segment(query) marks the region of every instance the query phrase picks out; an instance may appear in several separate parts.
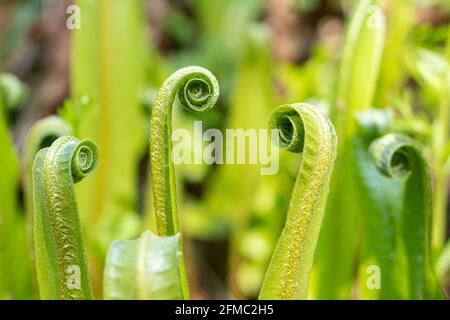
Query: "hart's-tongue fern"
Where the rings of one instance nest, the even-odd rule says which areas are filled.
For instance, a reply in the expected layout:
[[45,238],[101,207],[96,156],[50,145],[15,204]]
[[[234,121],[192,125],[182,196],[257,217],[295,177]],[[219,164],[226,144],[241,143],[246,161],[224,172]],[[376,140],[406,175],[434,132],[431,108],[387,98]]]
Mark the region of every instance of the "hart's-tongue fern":
[[405,179],[403,197],[398,218],[398,257],[396,261],[399,265],[399,276],[407,278],[404,284],[404,299],[441,299],[442,295],[432,268],[431,245],[431,218],[432,214],[431,197],[431,178],[428,166],[417,144],[407,136],[399,134],[388,134],[374,141],[369,148],[377,168],[386,176],[397,179]]
[[[30,130],[26,139],[24,151],[23,169],[25,173],[24,191],[24,195],[26,214],[26,224],[28,241],[29,261],[33,269],[33,275],[35,275],[35,256],[33,239],[34,219],[33,205],[32,168],[36,154],[42,149],[48,147],[57,139],[63,136],[72,134],[72,129],[64,120],[56,116],[50,116],[36,122]],[[36,280],[33,276],[33,284],[36,290]]]
[[311,105],[305,104],[293,104],[281,106],[274,110],[270,122],[271,129],[279,129],[279,146],[292,152],[302,153],[302,162],[292,194],[285,225],[270,263],[260,294],[260,299],[306,299],[308,291],[310,274],[328,193],[330,179],[336,154],[336,135],[333,126],[328,118]]
[[157,236],[146,231],[138,240],[124,241],[115,241],[109,250],[104,279],[104,290],[106,298],[113,299],[189,299],[188,283],[184,263],[177,206],[177,200],[174,165],[172,161],[172,108],[177,95],[180,103],[190,111],[200,112],[213,108],[219,96],[219,87],[216,78],[206,69],[199,67],[186,67],[175,72],[163,83],[152,111],[150,146],[151,172],[154,206],[154,212],[156,220]]
[[34,233],[38,282],[41,299],[92,299],[93,295],[79,216],[74,190],[74,184],[79,182],[96,168],[98,161],[98,153],[96,145],[90,140],[80,141],[70,136],[65,136],[58,139],[48,148],[42,149],[36,156],[33,167],[34,226]]

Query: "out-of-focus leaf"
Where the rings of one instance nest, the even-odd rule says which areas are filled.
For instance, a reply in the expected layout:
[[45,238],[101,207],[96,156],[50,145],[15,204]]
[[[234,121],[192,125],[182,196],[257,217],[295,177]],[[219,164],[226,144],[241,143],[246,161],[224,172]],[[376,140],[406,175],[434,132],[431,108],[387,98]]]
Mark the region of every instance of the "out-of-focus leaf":
[[2,44],[0,47],[0,66],[4,63],[15,50],[20,49],[20,45],[24,45],[29,27],[40,17],[43,0],[29,0],[19,2],[14,9],[12,17],[8,24],[4,33],[0,38],[0,43]]
[[[231,129],[260,129],[265,128],[270,112],[272,98],[270,94],[270,59],[268,51],[267,35],[264,29],[252,28],[248,35],[248,45],[244,52],[235,84],[235,89],[229,112],[226,128]],[[192,212],[192,215],[207,215],[207,219],[211,225],[207,230],[201,230],[192,224],[197,217],[187,217],[187,226],[191,232],[196,232],[195,237],[220,237],[224,235],[212,234],[214,230],[226,230],[226,228],[219,228],[213,225],[221,221],[227,221],[228,225],[232,224],[237,228],[241,228],[252,202],[247,200],[252,198],[260,174],[258,165],[231,164],[219,165],[217,171],[213,174],[212,185],[207,187],[202,212]],[[228,148],[219,151],[236,154],[236,142],[232,145],[229,140],[229,146],[234,146],[234,149]],[[240,189],[232,186],[245,175],[246,179],[240,183]],[[227,156],[224,152],[223,156],[224,162]],[[224,146],[228,143],[223,141]],[[236,136],[231,138],[236,140]]]
[[393,120],[394,115],[391,109],[382,109],[378,110],[374,109],[365,112],[357,113],[356,116],[359,130],[358,131],[358,135],[362,135],[365,137],[373,138],[379,136],[389,128],[390,124]]
[[[431,96],[438,97],[445,87],[445,83],[443,80],[449,68],[448,64],[443,56],[433,51],[421,48],[416,50],[410,59],[409,64],[412,72],[416,79]],[[447,83],[446,90],[450,90],[450,83]]]
[[450,280],[450,241],[447,241],[447,244],[445,245],[439,258],[436,265],[436,272],[441,282],[441,283],[445,283]]
[[435,174],[435,185],[433,203],[432,238],[433,257],[437,258],[441,251],[446,241],[447,229],[448,185],[450,174],[445,167],[445,163],[447,156],[447,146],[450,139],[450,24],[448,28],[447,42],[444,57],[445,64],[441,80],[439,103],[439,108],[433,126],[433,139],[432,143],[433,155],[433,167]]
[[445,162],[444,167],[446,171],[446,172],[450,174],[450,142],[447,147],[447,155],[448,153],[447,160]]
[[332,118],[335,124],[339,142],[338,153],[334,174],[332,178],[330,195],[318,244],[311,280],[311,286],[310,297],[320,299],[347,299],[351,297],[355,268],[354,268],[358,238],[357,226],[358,210],[357,198],[359,193],[355,185],[356,161],[353,149],[353,136],[356,130],[355,113],[369,109],[372,105],[383,51],[385,32],[385,16],[377,5],[377,1],[364,0],[358,2],[348,27],[340,70],[338,87],[332,111]]
[[[359,2],[352,17],[347,31],[339,75],[338,88],[335,103],[336,107],[334,113],[337,119],[341,118],[337,115],[343,113],[352,114],[353,112],[367,109],[371,106],[379,74],[384,45],[386,27],[385,16],[381,10],[377,5],[378,1],[370,0],[364,0]],[[355,124],[348,127],[346,132],[351,133],[355,128]],[[351,118],[346,120],[351,123],[353,120]]]
[[194,56],[185,57],[184,64],[189,64],[196,63],[207,67],[215,73],[220,79],[222,90],[222,96],[229,97],[233,87],[233,76],[246,43],[246,31],[257,19],[262,12],[264,5],[264,1],[254,0],[245,1],[237,0],[199,0],[193,2],[194,10],[198,19],[201,32],[200,44]]
[[104,277],[104,299],[134,300],[176,300],[183,299],[183,291],[179,269],[179,265],[181,261],[181,235],[178,233],[172,236],[161,237],[157,236],[147,230],[142,234],[140,238],[133,240],[117,240],[113,242],[109,250],[105,266]]
[[72,71],[72,90],[75,108],[86,95],[91,101],[88,112],[95,114],[96,118],[88,127],[80,128],[79,137],[89,137],[97,142],[103,161],[96,176],[85,183],[80,189],[80,206],[88,217],[95,221],[108,215],[113,216],[136,210],[136,165],[145,145],[145,138],[141,106],[141,91],[144,87],[145,43],[145,27],[140,0],[99,1],[77,0],[82,13],[82,28],[74,32]]
[[369,152],[369,147],[372,141],[385,133],[388,129],[393,116],[391,110],[371,110],[358,115],[359,130],[354,145],[358,169],[358,177],[359,199],[362,204],[361,209],[361,228],[360,262],[358,267],[359,293],[361,299],[400,299],[405,277],[401,277],[401,272],[396,268],[397,252],[397,231],[396,224],[401,204],[403,185],[399,180],[389,178],[381,174],[376,167]]
[[[323,100],[329,102],[333,97],[336,80],[337,68],[334,59],[326,49],[322,46],[318,46],[313,52],[312,56],[304,64],[300,65],[283,64],[276,70],[278,78],[282,81],[283,89],[283,96],[286,101],[302,101],[311,100],[313,96],[315,100]],[[310,101],[318,107],[317,101]],[[325,112],[329,115],[329,109]]]
[[0,299],[29,298],[31,294],[26,245],[26,239],[25,224],[23,219],[20,214],[18,194],[19,188],[19,164],[15,148],[9,132],[9,125],[8,121],[9,111],[17,107],[22,102],[22,96],[21,92],[25,90],[19,80],[11,75],[0,74],[0,163],[1,167],[0,182],[0,275]]

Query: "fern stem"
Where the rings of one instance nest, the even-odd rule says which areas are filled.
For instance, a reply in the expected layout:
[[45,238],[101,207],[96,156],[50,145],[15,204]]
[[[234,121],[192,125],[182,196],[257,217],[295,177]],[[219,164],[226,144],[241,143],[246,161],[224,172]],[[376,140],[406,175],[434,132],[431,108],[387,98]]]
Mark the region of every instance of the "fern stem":
[[330,179],[336,155],[336,134],[330,121],[314,107],[306,104],[282,105],[274,110],[270,122],[270,128],[279,130],[279,146],[292,152],[302,152],[303,156],[301,165],[292,194],[285,225],[276,247],[263,284],[259,299],[306,299],[308,294],[309,278],[328,193]]
[[[172,152],[172,144],[171,140],[172,130],[172,109],[176,94],[183,106],[191,111],[200,112],[207,110],[213,107],[219,97],[219,87],[216,78],[206,69],[199,67],[186,67],[175,72],[163,83],[152,111],[150,145],[151,170],[154,206],[158,235],[163,236],[172,236],[180,231],[177,208],[175,171],[171,156]],[[184,261],[180,262],[180,271],[182,278],[185,299],[189,297],[187,279],[184,268]]]
[[33,212],[33,202],[32,179],[32,169],[34,160],[36,155],[40,150],[51,146],[52,143],[61,136],[70,135],[72,130],[66,122],[57,116],[50,116],[35,123],[28,133],[25,144],[24,155],[24,168],[26,177],[25,182],[25,203],[29,227],[30,237],[32,240]]
[[377,5],[378,1],[374,0],[361,0],[354,3],[355,9],[348,27],[340,66],[337,90],[333,103],[332,116],[339,140],[338,154],[335,166],[335,172],[331,184],[331,191],[320,237],[311,282],[311,297],[315,299],[347,299],[351,298],[355,269],[357,247],[359,239],[358,224],[360,210],[358,201],[356,185],[356,161],[353,148],[353,139],[357,128],[354,114],[371,108],[377,84],[384,45],[385,29],[385,16]]

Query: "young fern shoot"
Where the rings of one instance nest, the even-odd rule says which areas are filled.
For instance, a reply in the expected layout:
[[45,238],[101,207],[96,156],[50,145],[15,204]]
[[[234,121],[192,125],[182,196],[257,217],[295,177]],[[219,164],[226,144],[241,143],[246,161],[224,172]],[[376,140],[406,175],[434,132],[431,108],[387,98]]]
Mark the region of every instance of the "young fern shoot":
[[181,254],[181,237],[180,232],[172,236],[166,236],[162,237],[155,235],[149,231],[145,231],[140,238],[132,240],[117,240],[113,242],[108,252],[105,266],[104,277],[104,298],[108,300],[180,300],[184,298],[181,276],[179,269]]
[[404,194],[399,216],[399,251],[401,256],[398,260],[406,275],[404,299],[442,299],[442,294],[432,267],[431,242],[431,219],[432,215],[431,194],[431,178],[428,166],[417,144],[407,136],[400,134],[388,134],[372,142],[370,152],[376,166],[381,173],[389,177],[399,179],[405,179]]
[[[176,186],[174,166],[172,162],[172,144],[171,140],[172,130],[172,109],[175,98],[178,94],[179,100],[184,107],[191,111],[200,112],[210,109],[215,105],[219,95],[219,85],[213,74],[204,68],[193,66],[180,69],[174,73],[163,83],[152,111],[151,122],[150,151],[154,209],[155,211],[157,231],[160,236],[172,236],[180,231],[176,199]],[[180,270],[185,300],[189,297],[188,288],[183,259],[181,257]]]
[[174,167],[171,156],[172,148],[171,136],[172,132],[172,109],[175,98],[177,94],[181,103],[188,111],[201,112],[206,111],[214,106],[219,96],[219,88],[218,83],[214,75],[204,68],[198,67],[187,67],[178,70],[174,73],[165,81],[160,90],[152,112],[151,123],[150,151],[151,161],[151,168],[154,198],[154,206],[157,222],[157,230],[160,235],[173,235],[179,231],[179,225],[176,198],[176,191]]
[[358,130],[354,138],[354,147],[358,177],[357,185],[359,192],[359,202],[363,204],[360,217],[360,232],[358,278],[359,285],[358,290],[358,298],[366,300],[402,299],[401,291],[405,276],[404,272],[400,272],[396,269],[397,251],[397,219],[402,200],[403,185],[399,179],[391,179],[380,173],[373,161],[370,153],[369,147],[373,141],[387,133],[392,125],[393,114],[391,109],[375,109],[357,114]]
[[26,176],[25,188],[26,208],[27,214],[31,214],[33,209],[32,188],[32,169],[34,160],[37,153],[44,148],[50,147],[53,142],[60,137],[70,135],[72,131],[71,127],[64,120],[57,116],[50,116],[36,122],[30,130],[27,136],[24,151],[24,168]]
[[65,136],[58,139],[48,148],[42,149],[36,156],[33,167],[34,227],[36,258],[36,266],[41,299],[93,299],[92,287],[88,271],[88,265],[82,235],[79,215],[75,198],[74,185],[93,172],[98,162],[98,151],[96,145],[90,140],[80,141],[70,136]]
[[309,278],[328,193],[330,179],[336,155],[337,140],[334,128],[328,118],[311,105],[305,104],[282,105],[273,111],[270,122],[270,129],[279,129],[279,147],[289,151],[303,154],[301,166],[296,180],[287,215],[285,226],[279,239],[265,278],[260,294],[259,299],[306,299],[308,294]]
[[29,238],[32,239],[33,219],[33,200],[32,177],[32,169],[35,157],[40,150],[51,146],[54,141],[60,137],[70,135],[72,131],[71,127],[64,120],[57,116],[50,116],[36,122],[30,130],[27,136],[25,144],[24,155],[25,185],[25,203],[26,209]]

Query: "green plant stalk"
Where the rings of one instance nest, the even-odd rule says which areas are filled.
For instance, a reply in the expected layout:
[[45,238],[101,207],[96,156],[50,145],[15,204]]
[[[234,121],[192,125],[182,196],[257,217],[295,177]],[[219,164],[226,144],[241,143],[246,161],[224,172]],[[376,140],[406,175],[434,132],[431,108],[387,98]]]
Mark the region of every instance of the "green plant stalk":
[[40,150],[48,147],[58,138],[72,133],[70,126],[63,120],[56,116],[50,116],[36,122],[30,130],[26,139],[23,160],[23,164],[25,175],[24,191],[27,229],[28,247],[30,263],[33,269],[33,275],[36,274],[34,269],[35,265],[34,246],[33,241],[34,237],[33,235],[34,223],[33,202],[32,169],[34,160],[36,155]]
[[336,155],[336,135],[333,126],[326,116],[319,112],[316,108],[306,104],[282,105],[274,110],[270,122],[270,128],[279,130],[279,146],[292,152],[302,152],[302,162],[292,194],[285,225],[275,250],[264,280],[259,299],[306,299],[308,294],[310,273],[312,265],[327,198],[330,179]]
[[432,245],[434,257],[438,257],[442,249],[446,239],[446,225],[448,184],[450,173],[445,165],[446,159],[446,147],[450,138],[450,96],[449,92],[450,88],[450,25],[449,27],[445,58],[447,65],[446,70],[444,74],[438,114],[434,126],[434,131],[433,151],[435,159],[434,168],[436,172],[435,179],[435,185],[433,209],[432,238]]
[[145,231],[140,238],[133,240],[122,240],[114,241],[109,250],[105,266],[104,279],[104,299],[113,300],[178,300],[183,299],[183,291],[181,277],[179,270],[180,257],[182,257],[181,250],[181,233],[171,236],[159,237],[148,231]]
[[[271,64],[268,49],[267,36],[263,30],[257,28],[249,29],[244,37],[248,40],[243,52],[234,81],[233,92],[229,107],[228,116],[225,124],[226,128],[252,129],[266,128],[267,120],[273,105],[270,103],[274,96],[270,91],[270,70]],[[254,196],[254,191],[260,176],[259,169],[256,165],[229,164],[217,167],[212,183],[205,188],[205,195],[201,205],[201,210],[191,213],[206,222],[195,226],[193,222],[187,231],[198,239],[224,238],[234,219],[242,219],[251,209],[251,202],[246,199]],[[240,188],[235,188],[233,184],[244,175],[248,178],[240,182]],[[224,228],[218,228],[219,223],[223,224]],[[230,148],[235,147],[230,144]]]
[[[172,159],[172,110],[174,101],[177,95],[181,104],[190,111],[201,112],[213,107],[219,97],[219,85],[213,74],[201,67],[186,67],[175,72],[163,83],[152,111],[151,121],[150,148],[151,170],[154,206],[158,236],[170,236],[179,232],[180,228],[177,207],[176,180],[174,166]],[[183,284],[183,296],[185,300],[189,298],[188,286],[183,259],[181,257],[180,268],[181,280]]]
[[442,299],[442,295],[432,267],[431,240],[432,199],[431,190],[431,178],[428,166],[417,144],[406,136],[399,134],[389,134],[374,141],[369,148],[376,166],[381,173],[391,178],[404,179],[405,187],[398,222],[398,238],[399,243],[397,260],[401,265],[406,276],[406,294],[405,299]]
[[[270,258],[270,253],[258,261],[244,253],[245,239],[251,233],[255,234],[250,226],[254,220],[256,191],[260,185],[267,183],[266,176],[261,175],[260,166],[250,164],[244,165],[240,164],[232,165],[228,164],[220,168],[221,172],[212,180],[212,185],[207,189],[211,191],[209,201],[206,205],[213,219],[212,224],[216,219],[213,214],[222,214],[222,221],[231,218],[230,250],[228,263],[229,271],[229,286],[235,297],[255,298],[259,293]],[[255,28],[248,30],[248,41],[243,51],[243,55],[239,64],[230,106],[229,120],[227,121],[226,128],[246,129],[263,129],[267,127],[267,120],[273,107],[274,95],[271,86],[271,59],[268,38],[264,29]],[[275,231],[274,239],[260,238],[261,241],[268,241],[268,245],[273,250],[281,228],[277,229],[281,224],[271,223],[267,232]],[[253,270],[253,279],[259,279],[256,283],[244,274],[249,267]],[[234,187],[239,180],[239,188]],[[230,147],[225,150],[230,153]],[[278,216],[279,212],[272,212]],[[225,143],[229,146],[229,140]],[[235,154],[240,151],[234,150]]]
[[19,183],[19,164],[15,148],[11,137],[9,133],[8,118],[9,111],[14,109],[21,105],[26,95],[26,90],[16,77],[8,74],[0,74],[0,148],[2,173],[0,177],[0,294],[0,299],[25,299],[30,298],[30,276],[27,261],[25,224],[20,214],[18,199]]
[[[13,241],[16,227],[16,216],[18,209],[16,200],[16,193],[18,189],[18,177],[19,173],[17,160],[14,148],[11,140],[6,122],[6,112],[2,97],[0,97],[0,146],[2,169],[2,173],[0,176],[0,263],[0,273],[3,275],[9,275],[14,274],[10,269],[12,266],[11,261],[14,261],[12,249],[10,246]],[[3,299],[14,296],[12,286],[13,277],[0,276],[0,298]]]
[[338,154],[335,169],[335,173],[331,182],[331,191],[319,240],[311,280],[311,299],[350,299],[352,290],[355,268],[356,250],[359,236],[358,231],[358,215],[357,190],[355,185],[356,161],[353,148],[353,137],[356,131],[355,113],[369,109],[373,100],[383,51],[385,30],[385,19],[383,13],[375,5],[378,1],[364,0],[359,2],[353,15],[347,32],[341,65],[337,91],[334,103],[332,118],[336,124],[336,129],[339,140]]
[[[231,230],[229,252],[227,264],[229,269],[228,276],[229,287],[235,297],[257,297],[259,292],[270,257],[270,252],[261,264],[257,261],[250,261],[242,253],[241,248],[243,239],[249,231],[247,227],[252,219],[255,191],[259,185],[263,183],[259,165],[248,164],[230,164],[218,166],[214,172],[205,189],[205,194],[200,205],[196,206],[196,210],[185,215],[186,232],[192,237],[206,241],[213,239],[224,239]],[[266,30],[253,26],[244,37],[247,41],[235,77],[232,95],[225,127],[245,130],[250,129],[263,129],[267,127],[267,120],[273,105],[274,95],[271,89],[271,61]],[[258,273],[259,281],[254,282],[242,275],[248,265],[254,266],[259,272],[253,273],[254,279]],[[236,152],[237,139],[233,138],[224,140],[227,153]],[[270,245],[275,245],[278,235],[276,233],[274,241]],[[239,181],[239,188],[236,188],[236,181]],[[246,149],[248,145],[249,137],[246,142]],[[278,212],[273,213],[279,218]],[[275,229],[277,225],[271,224]]]
[[90,140],[80,141],[70,136],[65,136],[58,139],[48,148],[42,149],[36,156],[33,167],[34,222],[35,221],[34,233],[36,256],[36,266],[40,295],[41,299],[92,299],[93,295],[80,221],[74,190],[74,185],[92,172],[96,168],[98,161],[98,151],[96,145]]

